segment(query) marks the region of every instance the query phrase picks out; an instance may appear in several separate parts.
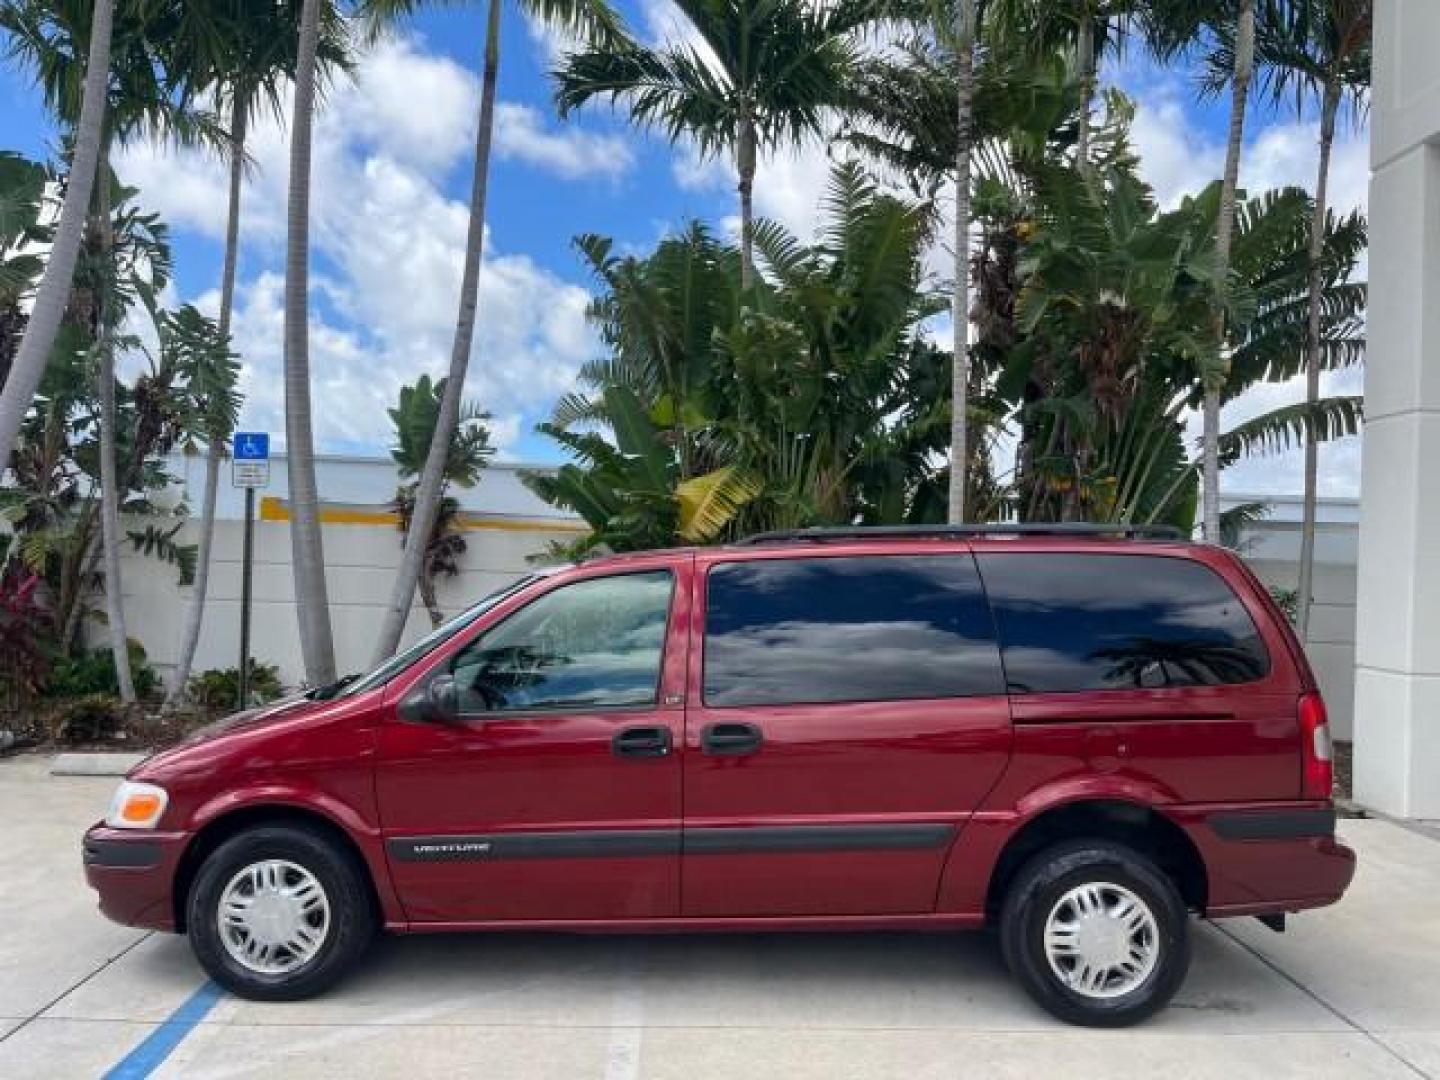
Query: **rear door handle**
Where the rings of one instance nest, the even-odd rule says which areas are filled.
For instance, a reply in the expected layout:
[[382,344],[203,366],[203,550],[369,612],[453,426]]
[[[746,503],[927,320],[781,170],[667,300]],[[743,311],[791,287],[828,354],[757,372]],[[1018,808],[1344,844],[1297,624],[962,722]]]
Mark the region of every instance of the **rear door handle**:
[[763,742],[763,734],[756,725],[747,723],[717,723],[709,725],[703,729],[701,737],[701,747],[705,754],[715,756],[732,756],[752,753],[759,749]]
[[672,747],[672,736],[669,728],[661,726],[642,726],[626,728],[616,734],[612,740],[612,751],[617,757],[651,758],[663,757],[669,754]]

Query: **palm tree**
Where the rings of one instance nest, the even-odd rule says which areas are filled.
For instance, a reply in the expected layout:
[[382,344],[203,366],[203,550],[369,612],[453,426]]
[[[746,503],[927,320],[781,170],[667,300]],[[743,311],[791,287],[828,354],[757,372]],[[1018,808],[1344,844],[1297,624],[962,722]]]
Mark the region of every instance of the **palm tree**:
[[935,229],[933,207],[885,195],[853,162],[836,168],[825,204],[825,224],[816,244],[803,244],[775,222],[757,222],[755,244],[772,272],[753,286],[743,305],[739,253],[695,225],[644,259],[612,257],[607,242],[588,236],[580,244],[604,290],[592,311],[611,354],[586,366],[580,378],[589,394],[564,399],[544,431],[568,449],[576,462],[526,481],[543,499],[576,510],[593,530],[578,546],[630,549],[676,542],[703,543],[759,530],[807,525],[939,520],[945,511],[936,461],[948,441],[949,354],[918,337],[920,324],[947,306],[924,286],[923,257]]
[[[8,468],[19,431],[45,370],[69,298],[71,282],[91,202],[91,194],[100,165],[108,83],[114,0],[93,0],[78,113],[74,118],[70,175],[54,239],[20,347],[0,392],[0,474]],[[11,51],[28,55],[29,23],[40,15],[24,0],[16,0],[0,6],[0,27],[12,34]],[[47,85],[47,96],[55,106],[57,94]]]
[[[1313,217],[1309,251],[1308,319],[1305,345],[1306,404],[1313,406],[1319,399],[1322,306],[1324,285],[1324,224],[1327,216],[1330,163],[1339,109],[1347,98],[1356,110],[1363,106],[1370,84],[1373,0],[1262,0],[1264,11],[1257,40],[1257,52],[1267,93],[1276,100],[1292,96],[1298,113],[1318,93],[1320,104],[1319,150],[1315,188],[1316,211]],[[1302,640],[1307,638],[1312,604],[1318,458],[1318,440],[1310,436],[1305,439],[1303,508],[1296,625]]]
[[[132,201],[135,191],[109,185],[114,192],[109,230],[88,226],[77,261],[70,300],[34,404],[25,417],[12,461],[15,485],[6,491],[7,511],[17,533],[25,535],[21,553],[37,572],[44,572],[55,596],[54,617],[60,651],[70,653],[87,609],[85,602],[96,583],[104,548],[94,540],[100,524],[99,387],[96,375],[97,343],[112,336],[124,312],[140,302],[153,312],[155,298],[169,279],[171,257],[166,230],[156,215],[143,212]],[[164,452],[171,432],[169,377],[155,378],[151,372],[130,388],[115,384],[121,466],[116,472],[120,499],[128,501],[160,479],[152,454]],[[133,340],[120,336],[117,347],[133,348]],[[109,327],[99,321],[108,314]]]
[[[257,111],[264,106],[278,116],[282,109],[282,90],[295,73],[299,13],[294,3],[275,3],[270,0],[215,0],[214,4],[186,4],[182,11],[184,22],[172,35],[166,58],[167,69],[188,72],[191,92],[213,91],[221,107],[228,105],[230,120],[225,147],[230,170],[218,317],[219,338],[228,342],[232,318],[237,267],[247,131]],[[199,527],[197,568],[166,704],[174,704],[186,693],[204,616],[212,551],[216,498],[220,469],[234,420],[227,425],[207,425],[205,484]],[[322,79],[331,71],[351,67],[346,28],[333,5],[327,5],[321,13],[317,55],[317,72]]]
[[1143,4],[1143,0],[996,0],[996,29],[1025,51],[1036,57],[1047,57],[1059,49],[1073,51],[1080,94],[1080,106],[1075,133],[1075,159],[1082,169],[1089,169],[1094,126],[1093,107],[1098,85],[1097,71],[1100,57],[1121,47],[1124,33]]
[[1219,481],[1220,398],[1225,372],[1223,359],[1225,334],[1224,322],[1237,199],[1238,176],[1243,143],[1245,114],[1254,65],[1255,35],[1254,0],[1241,0],[1234,24],[1234,42],[1230,81],[1232,98],[1216,240],[1216,282],[1221,294],[1216,304],[1215,341],[1218,362],[1212,366],[1213,376],[1206,380],[1203,410],[1203,468],[1202,472],[1203,536],[1210,543],[1219,543],[1221,524]]
[[[215,139],[216,131],[208,116],[192,108],[180,90],[183,80],[178,73],[165,71],[156,43],[165,39],[171,10],[131,1],[104,17],[109,57],[104,75],[105,117],[100,125],[96,172],[90,190],[90,229],[94,229],[101,263],[113,261],[113,197],[109,161],[111,146],[142,135],[159,135],[190,143]],[[119,475],[116,448],[114,338],[124,313],[115,290],[116,274],[108,265],[97,274],[93,348],[98,362],[102,547],[105,572],[108,627],[121,699],[130,704],[135,698],[127,641],[120,566]],[[0,20],[11,35],[12,51],[25,58],[36,70],[49,106],[80,137],[91,70],[80,71],[74,58],[93,47],[96,9],[89,0],[18,0],[0,10]],[[78,179],[72,166],[70,183]]]
[[[976,362],[991,373],[1000,410],[1021,428],[1012,513],[1021,518],[1079,517],[1141,521],[1159,519],[1187,527],[1192,523],[1198,470],[1185,451],[1183,417],[1204,395],[1194,373],[1215,351],[1205,332],[1217,296],[1213,247],[1222,181],[1164,214],[1134,172],[1137,164],[1126,148],[1128,102],[1114,96],[1110,121],[1096,135],[1117,149],[1114,164],[1081,171],[1066,162],[1063,141],[1048,137],[1038,158],[1025,130],[1008,139],[1009,168],[986,161],[999,183],[988,183],[980,207],[986,230],[976,265]],[[1303,349],[1312,207],[1305,193],[1290,189],[1243,203],[1238,214],[1225,323],[1230,372],[1222,391],[1230,398],[1259,381],[1281,381],[1297,372]],[[1325,217],[1323,357],[1326,368],[1355,362],[1363,353],[1364,285],[1345,282],[1365,244],[1363,219]],[[1355,400],[1337,399],[1298,409],[1277,410],[1221,436],[1221,465],[1243,452],[1274,447],[1296,436],[1322,438],[1354,430],[1359,413]]]
[[308,341],[309,208],[312,130],[316,96],[316,65],[322,0],[302,0],[294,79],[289,170],[284,317],[284,374],[288,483],[293,516],[291,525],[292,557],[300,640],[306,679],[311,685],[324,685],[335,679],[335,659],[329,609],[314,460]]
[[993,163],[1021,128],[1049,131],[1074,114],[1078,98],[1062,64],[1053,57],[1037,58],[1007,38],[989,41],[978,59],[979,27],[996,5],[964,1],[958,30],[952,33],[932,14],[916,27],[917,35],[892,47],[888,54],[862,59],[846,105],[848,141],[907,178],[911,188],[934,199],[944,184],[954,183],[956,210],[952,304],[953,353],[957,358],[948,397],[952,407],[947,517],[958,524],[968,516],[966,503],[982,497],[967,475],[980,441],[970,425],[976,378],[967,333],[970,327],[973,165],[978,154],[981,180],[994,179]]
[[45,260],[32,249],[49,238],[49,231],[42,224],[46,185],[50,178],[50,171],[45,165],[12,152],[0,151],[0,385],[9,373],[27,322],[26,304],[45,268]]
[[956,125],[958,134],[955,170],[954,276],[951,311],[952,327],[952,355],[950,471],[946,518],[952,524],[963,524],[966,519],[969,448],[968,415],[970,370],[969,355],[969,279],[971,208],[971,158],[973,134],[974,63],[977,31],[977,13],[975,0],[959,0],[956,39],[957,107]]
[[[98,361],[101,503],[101,535],[106,588],[107,621],[120,698],[124,704],[135,703],[136,695],[131,669],[123,600],[120,556],[119,485],[117,476],[114,325],[118,320],[112,306],[111,272],[107,269],[101,273],[101,287],[97,292],[96,349]],[[94,217],[100,224],[100,245],[103,260],[110,261],[113,245],[110,175],[107,162],[101,157],[105,170],[94,188]]]
[[[463,407],[447,453],[439,509],[424,547],[424,561],[417,586],[434,628],[440,626],[444,617],[435,592],[435,579],[440,575],[454,576],[459,573],[459,558],[468,549],[459,520],[459,503],[447,493],[450,485],[472,488],[494,452],[489,442],[490,434],[484,422],[491,417],[472,402]],[[426,374],[413,385],[402,386],[397,407],[388,411],[397,435],[392,453],[402,480],[393,502],[406,543],[416,521],[417,484],[412,479],[422,474],[433,439],[445,391],[444,379],[434,385]]]
[[208,579],[219,475],[219,465],[238,418],[240,399],[237,389],[239,366],[230,350],[229,335],[220,322],[211,322],[189,305],[163,321],[161,345],[178,353],[185,369],[193,418],[193,430],[206,445],[206,476],[202,498],[201,527],[192,586],[192,598],[186,612],[176,672],[166,693],[166,706],[177,703],[186,690],[201,627]]
[[1254,69],[1256,0],[1153,0],[1142,15],[1153,50],[1164,59],[1209,48],[1204,58],[1211,75],[1201,83],[1205,92],[1218,92],[1227,84],[1232,95],[1215,246],[1217,294],[1213,318],[1215,355],[1203,368],[1202,507],[1203,536],[1212,543],[1220,543],[1221,532],[1219,477],[1220,406],[1226,373],[1224,312],[1226,308],[1246,110]]
[[843,0],[821,5],[799,0],[677,0],[676,4],[701,40],[695,44],[668,42],[651,49],[628,37],[567,56],[556,73],[557,101],[563,116],[599,96],[627,105],[631,119],[642,126],[660,129],[673,142],[686,135],[695,141],[702,156],[734,155],[741,215],[742,286],[748,290],[754,283],[753,238],[753,197],[758,153],[798,143],[822,131],[826,109],[844,104],[847,79],[854,60],[853,40],[858,32],[881,17],[884,8],[870,0]]
[[[426,460],[415,490],[412,521],[375,647],[376,664],[396,652],[426,563],[426,547],[441,509],[446,463],[451,443],[459,426],[463,391],[473,345],[483,248],[491,148],[500,57],[502,0],[488,0],[482,79],[465,250],[455,334],[438,417]],[[605,0],[521,0],[521,7],[542,21],[611,48],[620,38],[618,19]],[[367,10],[373,29],[418,7],[420,0],[369,0]]]

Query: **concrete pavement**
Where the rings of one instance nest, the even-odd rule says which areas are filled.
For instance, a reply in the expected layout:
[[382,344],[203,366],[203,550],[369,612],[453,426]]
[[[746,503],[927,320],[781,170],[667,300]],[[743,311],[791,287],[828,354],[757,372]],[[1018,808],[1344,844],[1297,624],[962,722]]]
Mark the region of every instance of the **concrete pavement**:
[[160,1027],[206,983],[182,939],[114,927],[97,913],[81,872],[78,847],[81,830],[104,811],[114,780],[49,777],[46,759],[0,760],[0,811],[10,823],[0,842],[0,1077],[91,1077],[128,1061],[134,1076],[147,1074],[134,1053],[147,1039],[172,1037],[176,1045],[153,1075],[180,1077],[445,1077],[686,1080],[716,1078],[1166,1077],[1440,1077],[1440,842],[1381,821],[1343,822],[1342,831],[1361,853],[1358,880],[1342,905],[1299,917],[1279,936],[1250,920],[1196,926],[1195,964],[1171,1009],[1140,1028],[1110,1033],[1066,1028],[1033,1007],[1005,972],[989,935],[882,934],[631,937],[488,935],[384,939],[359,971],[319,1001],[264,1006],[224,996],[190,1029]]

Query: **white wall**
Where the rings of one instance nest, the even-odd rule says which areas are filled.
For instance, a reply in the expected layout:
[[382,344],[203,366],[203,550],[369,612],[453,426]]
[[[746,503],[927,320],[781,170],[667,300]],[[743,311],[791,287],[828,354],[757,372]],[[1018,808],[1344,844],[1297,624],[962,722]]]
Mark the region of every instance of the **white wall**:
[[[543,553],[554,540],[573,540],[581,524],[575,516],[545,504],[520,482],[525,466],[497,462],[485,470],[475,487],[451,489],[471,527],[464,531],[468,547],[459,577],[441,579],[436,593],[449,615],[532,569],[530,557]],[[337,667],[343,673],[370,668],[380,611],[388,599],[401,552],[401,535],[393,524],[326,523],[322,531]],[[262,520],[257,499],[250,655],[278,666],[287,685],[299,685],[303,675],[293,594],[290,527],[286,520]],[[225,467],[217,505],[216,544],[202,632],[192,671],[238,666],[243,493],[232,487],[229,467]],[[176,568],[127,550],[122,567],[128,633],[144,645],[152,663],[167,676],[176,660],[191,589],[179,587]],[[320,454],[316,470],[323,511],[370,519],[385,512],[397,484],[396,468],[390,459]],[[196,509],[200,505],[204,470],[201,457],[174,455],[167,468],[180,481],[170,495]],[[258,494],[284,508],[288,488],[285,459],[282,454],[272,461],[270,486]],[[417,595],[404,640],[409,642],[429,629],[429,619]],[[176,539],[183,544],[196,542],[194,517]],[[87,627],[90,641],[104,641],[103,626]],[[140,529],[146,522],[131,519],[124,528]]]
[[[323,536],[338,671],[358,671],[369,667],[381,610],[387,600],[400,554],[400,535],[394,527],[326,523]],[[251,653],[257,660],[278,665],[287,684],[296,686],[303,677],[293,593],[289,523],[256,521]],[[154,666],[167,673],[175,661],[191,589],[179,587],[176,568],[129,552],[122,562],[127,628],[145,647]],[[437,590],[442,607],[451,614],[533,568],[526,558],[543,552],[551,540],[574,538],[574,532],[481,527],[465,532],[468,547],[460,577],[442,579]],[[241,521],[217,521],[216,541],[205,618],[193,670],[238,666],[242,528]],[[429,629],[429,618],[417,599],[405,634],[408,642]],[[91,626],[90,637],[100,640],[103,629]]]
[[1355,796],[1363,804],[1397,816],[1440,819],[1440,538],[1440,306],[1440,71],[1434,45],[1440,38],[1440,4],[1433,0],[1379,0],[1374,9],[1374,83],[1372,96],[1368,348],[1364,390],[1366,415],[1357,633]]
[[[1317,507],[1316,556],[1310,638],[1305,648],[1325,700],[1336,738],[1353,738],[1356,601],[1356,560],[1358,505],[1354,500],[1325,499]],[[1266,586],[1293,591],[1297,587],[1300,540],[1300,506],[1298,500],[1274,500],[1271,515],[1247,529],[1242,549],[1247,563]]]

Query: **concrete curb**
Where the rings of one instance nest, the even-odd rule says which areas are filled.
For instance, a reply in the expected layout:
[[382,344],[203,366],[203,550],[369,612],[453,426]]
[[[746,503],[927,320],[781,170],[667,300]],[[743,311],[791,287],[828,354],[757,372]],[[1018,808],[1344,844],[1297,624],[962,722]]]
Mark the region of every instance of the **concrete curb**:
[[91,752],[87,753],[61,753],[54,758],[49,771],[52,776],[122,777],[133,767],[148,756],[144,753],[130,752]]

